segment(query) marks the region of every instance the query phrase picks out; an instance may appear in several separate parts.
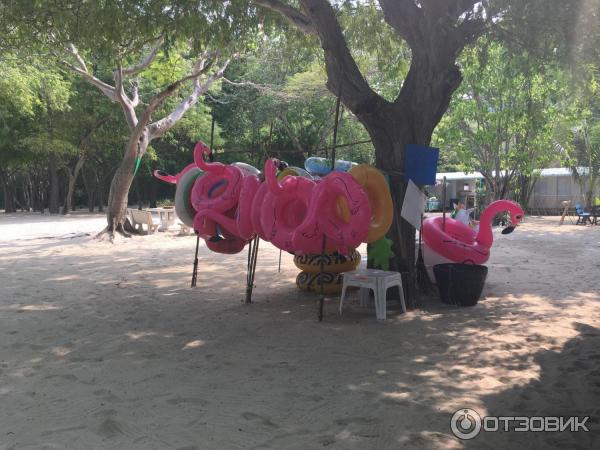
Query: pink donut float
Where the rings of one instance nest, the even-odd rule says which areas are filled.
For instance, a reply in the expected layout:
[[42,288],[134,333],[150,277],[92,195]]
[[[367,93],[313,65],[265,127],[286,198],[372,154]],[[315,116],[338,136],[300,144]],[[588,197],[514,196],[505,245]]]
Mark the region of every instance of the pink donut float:
[[[268,240],[265,232],[262,227],[261,222],[261,208],[264,202],[265,197],[269,191],[267,183],[262,182],[257,191],[253,199],[251,209],[251,222],[253,231],[263,240]],[[264,165],[270,164],[269,159]]]
[[238,204],[233,213],[230,211],[226,213],[219,212],[215,209],[202,209],[197,212],[194,218],[194,229],[204,238],[210,237],[213,228],[206,225],[208,221],[213,221],[232,235],[236,236],[246,241],[252,239],[255,234],[252,224],[251,216],[253,200],[260,185],[259,177],[253,176],[248,176],[243,179],[241,191]]
[[260,224],[267,240],[271,241],[276,247],[289,252],[297,252],[303,250],[293,246],[293,235],[296,228],[304,221],[310,205],[313,191],[315,187],[315,182],[307,178],[295,176],[287,176],[279,183],[276,177],[276,170],[277,160],[272,160],[271,164],[265,164],[265,175],[268,188],[262,203],[260,215]]
[[207,173],[195,183],[191,195],[191,201],[193,206],[196,211],[200,211],[204,209],[213,209],[220,212],[224,212],[236,206],[238,202],[242,183],[243,174],[240,168],[233,166],[220,163],[208,163],[204,161],[204,154],[210,154],[210,149],[203,142],[198,142],[195,147],[194,152],[194,160],[196,165],[201,169]]
[[261,185],[261,182],[257,176],[252,175],[244,177],[236,216],[236,220],[238,235],[242,238],[248,240],[252,239],[257,234],[253,227],[252,216],[253,201]]
[[[310,207],[304,221],[295,230],[293,234],[293,244],[295,248],[300,248],[305,252],[321,252],[322,241],[317,236],[325,234],[328,247],[334,247],[344,254],[350,249],[356,248],[366,239],[370,225],[371,211],[367,194],[350,173],[332,172],[325,177],[317,186],[314,192]],[[337,214],[337,205],[340,199],[346,202],[349,212],[349,219],[345,220]]]

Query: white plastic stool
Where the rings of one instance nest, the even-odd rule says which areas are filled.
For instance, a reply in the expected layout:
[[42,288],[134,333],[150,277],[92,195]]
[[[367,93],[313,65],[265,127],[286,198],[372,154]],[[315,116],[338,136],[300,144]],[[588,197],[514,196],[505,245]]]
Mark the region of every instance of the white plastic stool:
[[394,286],[398,286],[400,293],[400,299],[402,311],[406,313],[406,307],[404,297],[401,274],[398,272],[394,272],[371,269],[365,269],[343,273],[343,286],[340,300],[339,313],[342,314],[343,304],[347,287],[352,286],[361,288],[361,306],[365,306],[368,299],[368,292],[370,288],[374,292],[376,316],[378,320],[385,320],[387,307],[386,303],[387,297],[387,289]]

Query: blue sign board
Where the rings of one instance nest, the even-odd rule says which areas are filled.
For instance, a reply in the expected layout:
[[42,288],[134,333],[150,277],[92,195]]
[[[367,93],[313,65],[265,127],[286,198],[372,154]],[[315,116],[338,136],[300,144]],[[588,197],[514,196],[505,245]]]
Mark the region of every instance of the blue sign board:
[[439,149],[415,144],[408,144],[405,148],[405,181],[411,180],[418,185],[435,185],[436,181],[436,177],[439,154]]

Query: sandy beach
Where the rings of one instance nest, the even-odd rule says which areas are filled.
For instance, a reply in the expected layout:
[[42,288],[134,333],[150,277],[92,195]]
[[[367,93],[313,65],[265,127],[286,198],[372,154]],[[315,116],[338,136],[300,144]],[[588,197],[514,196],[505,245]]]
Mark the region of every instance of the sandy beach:
[[[297,272],[290,255],[284,254],[280,274],[277,270],[279,250],[261,241],[252,305],[244,305],[246,253],[228,256],[211,253],[201,244],[198,287],[189,288],[196,237],[178,235],[176,230],[119,240],[115,245],[92,237],[105,226],[103,215],[77,214],[65,217],[24,214],[0,214],[0,448],[5,449],[329,449],[431,449],[598,448],[600,441],[600,226],[558,225],[559,217],[529,218],[511,235],[502,236],[497,228],[483,298],[475,308],[458,308],[442,304],[436,295],[404,314],[391,308],[386,321],[378,324],[373,310],[359,308],[357,294],[352,294],[342,317],[337,314],[338,299],[330,296],[325,305],[325,320],[320,324],[317,320],[317,295],[299,292],[294,283]],[[460,408],[472,408],[482,416],[589,416],[587,432],[483,432],[470,442],[456,438],[449,427],[452,414]]]

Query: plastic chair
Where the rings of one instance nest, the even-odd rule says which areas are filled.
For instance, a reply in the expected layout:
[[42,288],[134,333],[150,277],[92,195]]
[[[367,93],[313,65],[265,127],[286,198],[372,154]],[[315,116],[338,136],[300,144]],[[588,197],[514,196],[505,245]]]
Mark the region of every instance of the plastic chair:
[[578,203],[575,205],[575,209],[578,216],[578,221],[577,219],[576,225],[590,223],[591,225],[591,214],[587,212],[585,212],[581,204]]
[[406,313],[406,307],[404,297],[401,274],[397,272],[386,271],[371,269],[361,270],[343,273],[343,286],[340,300],[339,313],[341,316],[347,287],[352,286],[361,288],[361,306],[366,306],[368,298],[368,291],[372,289],[374,293],[376,316],[378,320],[385,320],[387,313],[387,290],[391,287],[398,286],[400,293],[400,299],[402,311]]

